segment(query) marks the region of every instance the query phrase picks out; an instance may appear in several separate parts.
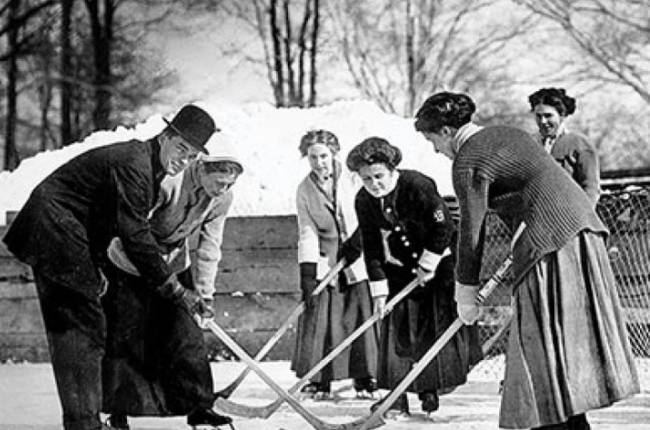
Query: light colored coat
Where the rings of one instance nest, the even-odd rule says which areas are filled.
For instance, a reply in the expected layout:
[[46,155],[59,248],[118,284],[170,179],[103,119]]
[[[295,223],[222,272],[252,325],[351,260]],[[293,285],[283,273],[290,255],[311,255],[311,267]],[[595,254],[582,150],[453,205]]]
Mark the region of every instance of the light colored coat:
[[[337,162],[338,169],[337,182],[337,205],[325,195],[309,173],[298,186],[296,197],[297,214],[299,231],[298,254],[298,263],[311,262],[318,264],[318,278],[322,279],[329,269],[336,264],[336,259],[339,246],[339,241],[343,242],[357,230],[358,223],[353,205],[355,195],[359,188],[354,182],[350,172],[341,169]],[[344,270],[348,284],[356,283],[368,279],[363,255]]]
[[[168,264],[173,272],[178,273],[190,267],[190,249],[189,238],[200,228],[198,243],[196,250],[196,261],[192,271],[195,286],[203,297],[212,297],[215,291],[215,281],[221,256],[221,245],[226,217],[233,200],[233,191],[229,190],[219,198],[211,198],[200,185],[198,174],[199,165],[195,163],[181,174],[165,177],[161,184],[157,202],[150,215],[150,223],[153,234],[164,253]],[[109,256],[116,265],[127,272],[135,274],[118,241],[113,241],[109,250]]]

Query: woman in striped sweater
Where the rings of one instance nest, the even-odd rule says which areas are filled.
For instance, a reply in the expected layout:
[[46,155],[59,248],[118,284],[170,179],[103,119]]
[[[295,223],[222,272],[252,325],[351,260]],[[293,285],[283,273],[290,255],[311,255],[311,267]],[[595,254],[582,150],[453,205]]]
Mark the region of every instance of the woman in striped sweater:
[[478,279],[484,236],[484,223],[488,209],[492,209],[508,223],[513,231],[514,317],[511,325],[499,426],[507,428],[590,429],[584,412],[611,404],[639,392],[639,383],[622,317],[614,278],[604,244],[608,232],[594,211],[590,200],[575,182],[538,143],[523,131],[506,126],[479,127],[470,121],[476,106],[467,95],[444,92],[431,96],[418,111],[415,126],[434,146],[436,150],[453,160],[453,182],[461,210],[455,295],[460,319],[471,325],[480,316],[477,303]]

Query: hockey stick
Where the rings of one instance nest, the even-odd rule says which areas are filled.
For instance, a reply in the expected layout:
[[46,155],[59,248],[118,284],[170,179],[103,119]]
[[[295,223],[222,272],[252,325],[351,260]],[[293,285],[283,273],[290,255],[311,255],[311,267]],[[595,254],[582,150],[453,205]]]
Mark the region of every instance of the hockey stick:
[[[290,327],[294,324],[297,318],[305,311],[306,307],[305,303],[301,302],[292,312],[276,332],[257,353],[254,358],[255,361],[261,361],[269,352]],[[329,284],[334,277],[345,267],[345,260],[341,259],[328,273],[322,281],[318,285],[311,294],[312,297],[318,296]],[[234,391],[251,371],[251,367],[246,367],[233,382],[216,394],[219,398],[229,398]]]
[[[392,405],[397,399],[419,375],[423,370],[458,331],[463,325],[462,321],[457,318],[450,326],[420,359],[403,379],[390,393],[387,397],[383,399],[378,408],[368,417],[366,421],[358,430],[366,430],[377,427],[382,420],[382,416]],[[478,294],[478,299],[479,303],[483,303],[486,299],[502,281],[507,271],[512,266],[512,256],[508,256],[506,259],[481,289]]]
[[[358,420],[353,422],[341,424],[333,424],[322,421],[303,407],[298,400],[295,399],[282,388],[265,372],[260,367],[257,362],[244,351],[227,333],[212,320],[207,320],[206,324],[209,329],[254,372],[279,395],[282,400],[286,402],[313,427],[317,430],[354,430],[365,423],[365,419]],[[368,426],[365,428],[373,428],[384,423],[381,418],[376,426]]]
[[[354,331],[334,349],[329,353],[306,374],[287,391],[291,394],[296,392],[316,374],[328,364],[364,332],[387,314],[402,300],[415,289],[419,287],[418,279],[416,278],[390,300],[386,303],[384,314],[382,315],[375,313]],[[217,398],[215,401],[214,406],[223,413],[252,418],[267,418],[277,410],[286,399],[280,398],[265,406],[248,406],[233,402],[227,399]]]

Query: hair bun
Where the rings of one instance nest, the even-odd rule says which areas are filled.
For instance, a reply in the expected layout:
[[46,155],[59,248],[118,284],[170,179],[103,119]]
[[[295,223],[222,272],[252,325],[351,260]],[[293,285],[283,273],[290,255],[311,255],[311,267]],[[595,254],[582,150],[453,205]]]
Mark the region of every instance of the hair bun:
[[348,155],[346,160],[346,164],[351,171],[358,172],[361,167],[374,164],[382,163],[392,170],[402,161],[402,154],[399,148],[390,144],[387,140],[379,137],[371,137],[364,140],[352,149]]

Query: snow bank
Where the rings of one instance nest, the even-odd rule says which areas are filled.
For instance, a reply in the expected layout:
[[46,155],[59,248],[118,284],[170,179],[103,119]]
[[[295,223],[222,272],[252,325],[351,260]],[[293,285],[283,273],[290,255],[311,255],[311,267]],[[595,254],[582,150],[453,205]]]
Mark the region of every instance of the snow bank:
[[[218,127],[222,129],[208,144],[209,151],[216,154],[222,151],[235,152],[244,163],[245,171],[235,187],[236,196],[231,215],[278,215],[295,213],[294,200],[295,189],[308,170],[308,162],[300,158],[298,147],[300,137],[309,129],[324,128],[333,131],[339,138],[342,147],[341,156],[342,161],[351,148],[370,135],[384,137],[403,151],[403,161],[400,167],[419,170],[435,179],[442,194],[451,193],[450,162],[442,156],[434,153],[430,144],[414,130],[412,120],[384,113],[371,102],[359,101],[338,102],[327,106],[311,109],[278,109],[266,104],[231,105],[215,101],[197,102],[213,116]],[[22,161],[13,173],[0,172],[0,212],[20,210],[33,188],[52,171],[73,157],[92,148],[133,138],[146,139],[158,133],[165,125],[159,114],[130,129],[121,127],[113,131],[95,132],[83,141],[58,150],[43,152]]]

